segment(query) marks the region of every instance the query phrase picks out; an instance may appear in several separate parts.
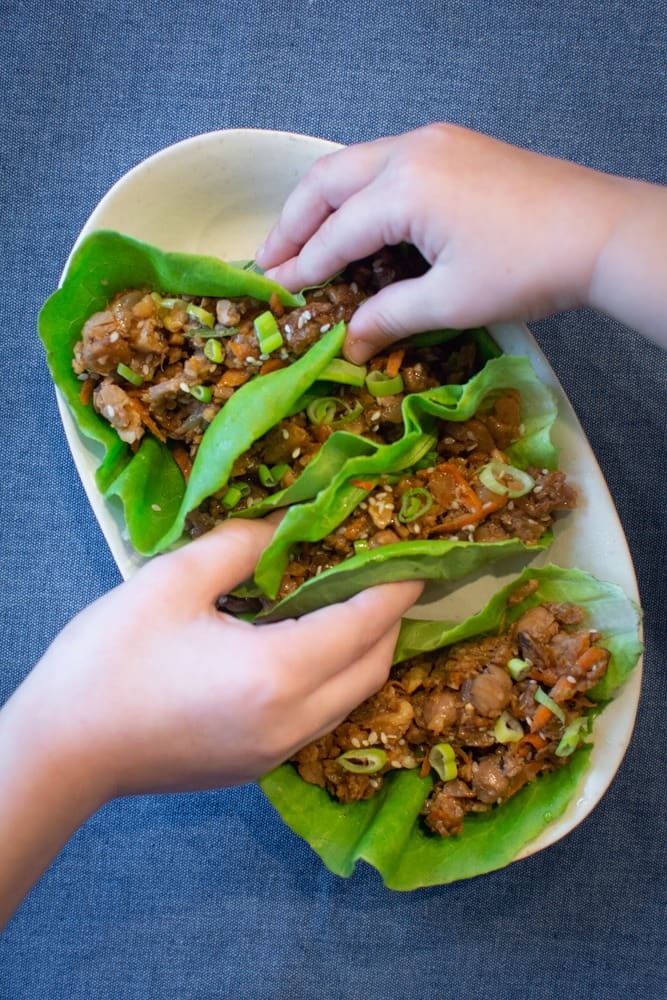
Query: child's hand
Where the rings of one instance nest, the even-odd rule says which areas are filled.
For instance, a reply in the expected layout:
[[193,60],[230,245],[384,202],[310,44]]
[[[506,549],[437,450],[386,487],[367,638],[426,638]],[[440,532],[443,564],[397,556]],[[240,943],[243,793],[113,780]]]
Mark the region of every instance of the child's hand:
[[319,159],[287,200],[279,220],[256,257],[271,277],[293,289],[319,283],[349,263],[390,244],[408,241],[417,246],[431,266],[424,276],[387,287],[365,303],[352,319],[345,353],[353,360],[361,362],[389,341],[417,331],[441,327],[463,328],[499,321],[536,319],[558,310],[587,304],[606,310],[658,338],[664,333],[665,255],[667,239],[667,190],[603,174],[567,162],[525,151],[460,127],[439,124],[398,136],[350,147]]
[[47,732],[52,743],[82,756],[106,797],[129,793],[222,786],[253,779],[281,761],[305,743],[334,727],[351,709],[382,685],[390,665],[401,616],[420,594],[421,584],[384,585],[298,620],[257,627],[215,611],[215,598],[249,577],[273,530],[267,522],[232,521],[176,552],[153,560],[132,579],[87,609],[62,632],[26,684],[33,684],[32,726]]
[[0,711],[0,927],[76,828],[107,799],[123,794],[218,787],[253,779],[288,757],[294,750],[337,725],[353,707],[382,686],[390,666],[401,616],[420,594],[421,583],[386,584],[298,620],[256,627],[215,611],[214,600],[250,575],[274,528],[267,522],[231,521],[176,552],[155,559],[127,582],[88,608],[64,629],[33,671]]

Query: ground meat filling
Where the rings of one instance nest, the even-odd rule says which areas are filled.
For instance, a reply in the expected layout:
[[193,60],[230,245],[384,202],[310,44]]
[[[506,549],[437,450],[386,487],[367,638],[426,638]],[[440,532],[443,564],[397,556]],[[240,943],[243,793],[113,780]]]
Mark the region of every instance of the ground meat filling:
[[509,462],[503,450],[522,436],[520,396],[515,390],[509,390],[494,400],[490,409],[462,423],[442,422],[436,451],[429,456],[427,466],[400,477],[381,477],[349,518],[333,532],[317,543],[304,543],[294,552],[281,583],[279,598],[286,597],[307,580],[360,551],[407,540],[459,540],[490,543],[516,537],[528,545],[534,545],[552,524],[556,513],[574,508],[577,502],[576,492],[562,472],[531,468],[526,470],[533,485],[521,496],[513,498],[491,491],[479,478],[482,470],[493,461],[506,466]]
[[[582,627],[584,613],[578,606],[565,603],[544,603],[525,612],[510,629],[500,635],[470,641],[416,657],[394,667],[388,681],[381,690],[353,711],[335,730],[300,750],[292,759],[303,779],[322,787],[344,802],[370,798],[381,789],[386,775],[394,770],[419,768],[422,776],[431,772],[437,780],[422,809],[425,825],[443,838],[462,832],[464,816],[470,812],[483,812],[499,805],[540,774],[563,766],[576,743],[577,721],[591,704],[585,694],[606,673],[610,652],[598,646],[600,634]],[[437,765],[443,754],[452,759],[443,773]],[[348,770],[349,765],[368,768],[361,773]],[[576,734],[565,748],[565,732]]]

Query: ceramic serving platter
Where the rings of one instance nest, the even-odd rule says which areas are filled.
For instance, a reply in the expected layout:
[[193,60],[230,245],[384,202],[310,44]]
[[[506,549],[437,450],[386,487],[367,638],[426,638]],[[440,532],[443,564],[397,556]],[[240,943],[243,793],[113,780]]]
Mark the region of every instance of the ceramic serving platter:
[[[167,249],[214,255],[229,260],[250,259],[270,229],[291,189],[317,158],[339,148],[336,144],[321,139],[288,133],[246,129],[209,132],[170,146],[134,167],[114,185],[90,216],[77,241],[96,229],[114,229]],[[535,558],[534,565],[575,566],[621,586],[629,597],[639,603],[632,561],[614,503],[594,455],[574,411],[549,364],[526,326],[502,323],[489,329],[505,353],[528,355],[539,377],[552,388],[558,398],[559,414],[552,437],[560,450],[560,466],[581,491],[580,507],[557,522],[553,546]],[[621,762],[632,733],[641,684],[641,663],[616,698],[595,723],[592,765],[567,811],[526,847],[518,857],[525,857],[557,841],[583,820],[604,794]],[[71,453],[97,519],[123,578],[131,576],[143,562],[128,543],[119,512],[102,500],[93,477],[100,457],[92,443],[80,434],[60,396],[58,404]],[[425,618],[464,619],[483,606],[492,594],[522,569],[526,559],[503,563],[459,586],[430,584],[412,615]]]

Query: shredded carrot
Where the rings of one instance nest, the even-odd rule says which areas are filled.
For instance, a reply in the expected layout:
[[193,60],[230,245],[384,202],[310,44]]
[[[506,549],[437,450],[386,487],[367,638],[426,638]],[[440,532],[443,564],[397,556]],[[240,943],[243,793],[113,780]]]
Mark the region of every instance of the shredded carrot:
[[[466,485],[475,498],[476,504],[474,508],[460,514],[453,515],[447,518],[433,529],[434,532],[455,532],[464,528],[476,526],[490,514],[502,508],[507,502],[506,497],[500,495],[482,503],[472,489]],[[446,463],[448,471],[454,467]]]
[[260,370],[260,375],[265,375],[273,371],[281,369],[289,365],[288,361],[278,358],[270,358],[264,362]]
[[606,658],[607,654],[606,650],[592,646],[583,652],[576,660],[576,666],[584,671],[588,671],[595,665],[602,660]]
[[543,737],[536,733],[531,733],[526,735],[519,741],[519,745],[530,745],[536,750],[542,749],[547,745],[548,741]]
[[90,402],[92,397],[94,386],[93,380],[90,377],[83,381],[79,394],[79,400],[84,405],[88,405]]
[[218,385],[229,387],[237,387],[247,382],[250,376],[248,372],[240,369],[228,369],[223,374],[218,381]]
[[441,524],[437,525],[432,529],[434,533],[447,532],[456,532],[465,528],[474,526],[483,519],[483,511],[474,512],[468,511],[461,514],[457,514],[447,518]]
[[453,463],[445,462],[438,467],[451,476],[454,480],[458,487],[458,497],[468,510],[475,512],[482,512],[482,503],[480,499],[469,483],[458,468]]
[[377,484],[377,482],[353,479],[349,481],[351,486],[362,489],[367,490],[372,490]]
[[149,411],[135,395],[128,392],[128,395],[132,395],[132,401],[139,414],[141,421],[155,437],[163,443],[166,443],[167,437],[165,433],[157,424],[153,419]]
[[285,310],[276,292],[273,292],[269,299],[269,308],[274,315],[279,318],[284,315]]
[[568,680],[568,675],[561,675],[550,690],[549,695],[553,700],[560,704],[572,697],[576,689],[576,681]]
[[186,482],[186,484],[189,479],[192,467],[192,462],[189,453],[185,447],[181,445],[176,445],[172,450],[172,454],[182,473]]
[[426,754],[423,760],[419,774],[420,778],[424,778],[429,774],[431,767],[429,756],[429,754]]
[[399,373],[405,354],[405,348],[401,348],[391,352],[387,360],[385,372],[388,378],[393,378]]
[[539,704],[537,709],[532,719],[530,728],[532,733],[537,733],[547,724],[553,715],[552,711],[547,706]]

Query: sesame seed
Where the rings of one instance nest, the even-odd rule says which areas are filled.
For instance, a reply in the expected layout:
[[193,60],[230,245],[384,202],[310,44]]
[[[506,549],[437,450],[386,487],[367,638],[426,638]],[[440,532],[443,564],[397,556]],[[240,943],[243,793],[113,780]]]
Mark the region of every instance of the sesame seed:
[[179,386],[179,388],[182,392],[187,393],[189,392],[189,388],[186,382],[181,382]]
[[281,433],[284,440],[288,440],[289,436],[289,432],[287,429],[283,429]]
[[402,765],[401,766],[401,762],[397,760],[393,760],[392,762],[391,760],[391,767],[396,769],[400,769]]
[[377,743],[378,737],[377,733],[374,730],[370,732],[368,736],[368,740],[369,744]]
[[292,451],[291,455],[292,459],[298,459],[301,454],[301,448],[297,448]]
[[543,485],[537,484],[534,488],[533,493],[538,494],[542,492],[544,488]]
[[114,343],[118,341],[120,336],[121,335],[117,332],[119,331],[115,331],[110,335],[109,340],[110,343]]
[[160,512],[162,509],[160,505],[156,503],[155,503],[151,505],[151,509],[156,512]]
[[379,420],[381,417],[381,411],[377,410],[372,413],[371,413],[369,418],[371,422],[375,422]]
[[112,405],[105,406],[103,411],[105,416],[108,420],[112,420],[115,416],[115,410]]
[[568,682],[573,684],[576,683],[576,679],[572,675],[568,675],[566,678],[566,679]]
[[412,529],[413,533],[418,534],[421,532],[421,526],[417,523],[416,523],[412,525]]
[[331,328],[331,324],[325,324],[320,327],[320,333],[324,334],[324,333],[328,332]]
[[357,737],[353,737],[352,736],[351,741],[352,746],[356,748],[360,748],[361,744],[359,739]]

